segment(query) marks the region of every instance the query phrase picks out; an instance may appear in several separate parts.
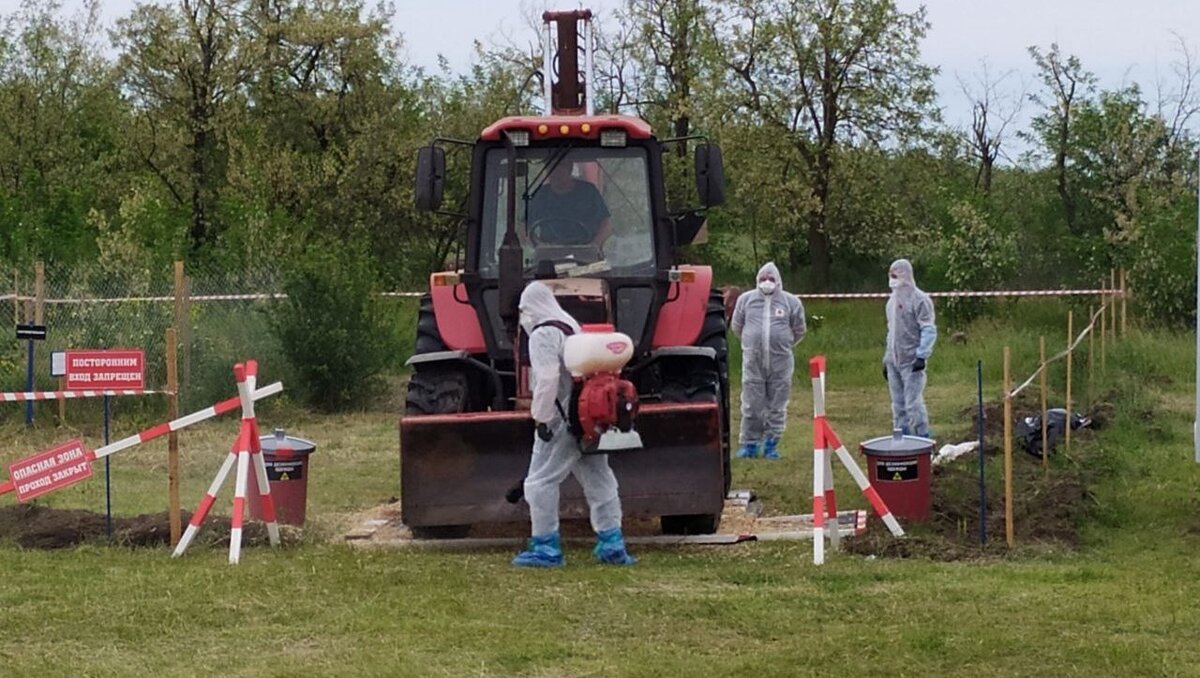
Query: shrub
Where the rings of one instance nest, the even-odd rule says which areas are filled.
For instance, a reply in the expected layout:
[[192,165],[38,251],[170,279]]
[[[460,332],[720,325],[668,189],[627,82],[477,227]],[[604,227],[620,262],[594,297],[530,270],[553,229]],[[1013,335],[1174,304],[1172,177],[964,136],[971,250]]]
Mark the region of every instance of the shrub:
[[286,273],[284,287],[288,298],[278,303],[271,313],[271,325],[300,382],[300,389],[309,405],[327,411],[342,409],[362,402],[378,385],[378,377],[398,352],[395,328],[389,325],[377,295],[378,276],[371,259],[362,245],[330,242],[324,246],[310,248],[308,256],[297,259]]

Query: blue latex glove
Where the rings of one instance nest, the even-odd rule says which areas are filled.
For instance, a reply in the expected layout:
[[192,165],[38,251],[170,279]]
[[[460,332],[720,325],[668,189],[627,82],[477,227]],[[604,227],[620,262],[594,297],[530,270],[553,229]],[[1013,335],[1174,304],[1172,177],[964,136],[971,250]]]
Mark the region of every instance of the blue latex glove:
[[937,326],[932,325],[925,325],[920,328],[920,339],[916,354],[920,358],[922,357],[926,359],[930,356],[937,338]]
[[911,369],[913,373],[923,371],[926,367],[926,363],[925,359],[917,357],[914,362]]

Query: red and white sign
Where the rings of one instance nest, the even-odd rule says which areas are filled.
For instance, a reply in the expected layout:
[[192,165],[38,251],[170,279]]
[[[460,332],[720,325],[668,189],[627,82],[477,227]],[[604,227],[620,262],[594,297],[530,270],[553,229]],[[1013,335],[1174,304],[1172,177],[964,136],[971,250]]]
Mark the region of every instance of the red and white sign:
[[144,353],[140,350],[68,350],[66,354],[66,390],[82,389],[93,390],[135,390],[144,388],[144,376],[145,368]]
[[31,456],[13,463],[9,468],[9,476],[20,502],[25,502],[38,496],[69,486],[92,476],[91,456],[80,439],[74,439],[49,450]]

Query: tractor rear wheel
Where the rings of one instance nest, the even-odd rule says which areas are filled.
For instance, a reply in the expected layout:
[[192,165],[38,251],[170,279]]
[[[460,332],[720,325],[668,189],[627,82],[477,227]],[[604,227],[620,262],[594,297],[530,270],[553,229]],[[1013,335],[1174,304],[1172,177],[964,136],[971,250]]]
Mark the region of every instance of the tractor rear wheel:
[[415,354],[422,354],[447,350],[438,328],[431,295],[426,294],[421,296],[419,304],[415,349]]
[[[698,346],[715,349],[716,364],[693,360],[683,361],[663,374],[662,397],[665,402],[714,402],[719,404],[720,440],[723,461],[724,493],[728,493],[732,481],[731,468],[727,330],[724,300],[720,292],[713,291],[710,295],[705,317],[697,343]],[[712,514],[661,516],[661,529],[664,534],[712,534],[718,529],[721,517],[720,513]]]
[[702,347],[714,348],[716,355],[718,368],[720,391],[722,449],[724,456],[725,493],[729,492],[732,480],[731,471],[731,430],[727,327],[724,296],[721,292],[715,290],[711,292],[698,343]]

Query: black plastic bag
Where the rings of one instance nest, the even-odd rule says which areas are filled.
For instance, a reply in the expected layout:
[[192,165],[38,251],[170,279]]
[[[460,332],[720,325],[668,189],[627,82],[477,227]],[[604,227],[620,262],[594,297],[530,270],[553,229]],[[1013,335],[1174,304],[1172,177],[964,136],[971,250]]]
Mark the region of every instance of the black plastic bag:
[[[1042,421],[1039,415],[1022,418],[1016,422],[1015,436],[1018,443],[1029,454],[1040,459],[1042,455]],[[1067,410],[1060,408],[1047,410],[1048,427],[1046,435],[1049,454],[1053,453],[1058,441],[1064,437],[1067,418]],[[1091,425],[1090,419],[1076,413],[1071,415],[1071,429],[1076,430]]]

